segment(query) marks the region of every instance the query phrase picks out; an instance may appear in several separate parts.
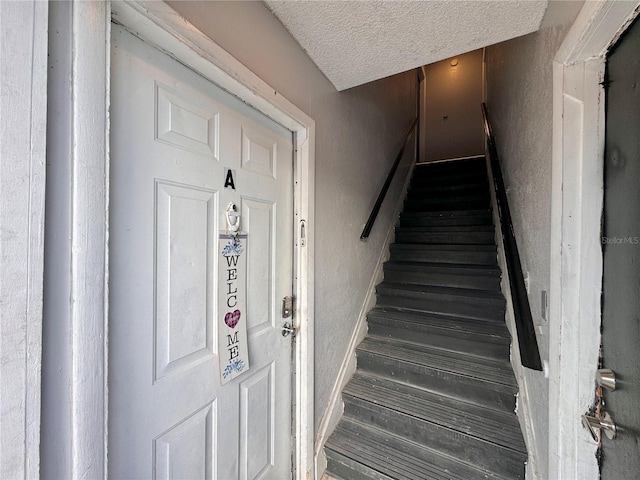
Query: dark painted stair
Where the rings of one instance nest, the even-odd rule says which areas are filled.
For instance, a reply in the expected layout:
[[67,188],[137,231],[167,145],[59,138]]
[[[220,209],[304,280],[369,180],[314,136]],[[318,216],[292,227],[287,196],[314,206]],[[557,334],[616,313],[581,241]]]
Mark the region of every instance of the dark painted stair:
[[345,480],[374,479],[524,479],[527,451],[514,409],[517,386],[509,359],[510,336],[504,322],[505,300],[500,289],[501,274],[498,263],[485,162],[483,158],[416,166],[389,260],[384,266],[384,281],[377,286],[377,305],[368,315],[368,334],[357,349],[357,371],[343,390],[344,414],[325,446],[328,475]]

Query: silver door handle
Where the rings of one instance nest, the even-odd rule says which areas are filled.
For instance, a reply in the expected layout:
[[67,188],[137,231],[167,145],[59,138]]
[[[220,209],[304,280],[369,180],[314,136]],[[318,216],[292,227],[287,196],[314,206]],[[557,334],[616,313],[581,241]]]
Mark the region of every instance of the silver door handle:
[[282,337],[287,337],[290,333],[295,338],[297,331],[297,329],[293,322],[289,323],[290,322],[285,322],[282,327]]
[[582,416],[582,423],[589,431],[594,441],[599,442],[601,437],[601,432],[604,432],[608,439],[615,439],[617,432],[617,428],[613,420],[609,414],[605,412],[601,418],[595,416],[585,415]]
[[596,381],[597,385],[610,391],[614,391],[616,388],[616,380],[615,373],[610,369],[603,368],[596,371]]

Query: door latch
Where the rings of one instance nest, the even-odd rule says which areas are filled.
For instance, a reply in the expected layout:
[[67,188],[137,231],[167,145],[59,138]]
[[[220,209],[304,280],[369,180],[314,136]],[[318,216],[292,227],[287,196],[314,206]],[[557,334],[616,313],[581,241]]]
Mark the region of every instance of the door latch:
[[[285,296],[282,301],[282,317],[287,318],[292,317],[293,311],[293,296]],[[290,334],[295,337],[297,329],[293,321],[289,322],[285,322],[282,327],[282,334],[284,338]]]
[[301,219],[300,224],[300,246],[305,248],[306,244],[306,221]]

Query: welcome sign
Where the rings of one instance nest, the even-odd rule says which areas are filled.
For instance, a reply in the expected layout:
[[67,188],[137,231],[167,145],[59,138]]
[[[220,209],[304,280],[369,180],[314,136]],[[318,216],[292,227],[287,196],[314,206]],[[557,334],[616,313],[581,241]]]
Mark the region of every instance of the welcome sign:
[[219,279],[218,288],[219,292],[218,337],[218,352],[221,384],[224,384],[248,370],[249,364],[247,333],[246,302],[247,269],[246,264],[246,257],[247,235],[239,235],[221,234],[219,246]]

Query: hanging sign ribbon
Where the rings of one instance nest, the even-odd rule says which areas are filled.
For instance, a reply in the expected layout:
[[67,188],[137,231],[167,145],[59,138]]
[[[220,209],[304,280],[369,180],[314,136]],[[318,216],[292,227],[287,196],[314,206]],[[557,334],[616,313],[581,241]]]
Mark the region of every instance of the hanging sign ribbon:
[[246,286],[247,282],[246,255],[247,239],[246,235],[222,233],[220,237],[219,266],[219,285],[218,352],[221,384],[224,384],[243,373],[249,369],[249,361],[247,335],[246,300]]

